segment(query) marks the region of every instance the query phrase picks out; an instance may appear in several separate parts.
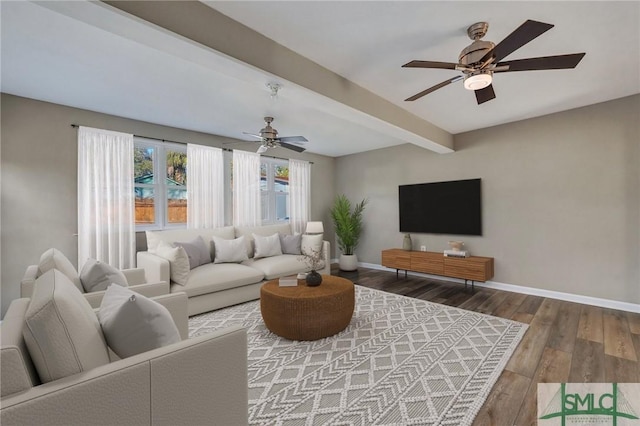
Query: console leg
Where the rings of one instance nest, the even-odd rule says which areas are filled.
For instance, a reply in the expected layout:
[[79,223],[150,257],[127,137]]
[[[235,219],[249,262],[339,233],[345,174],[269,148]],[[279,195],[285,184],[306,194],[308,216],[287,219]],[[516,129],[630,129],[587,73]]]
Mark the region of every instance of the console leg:
[[405,269],[404,274],[405,279],[407,279],[407,269],[406,271]]

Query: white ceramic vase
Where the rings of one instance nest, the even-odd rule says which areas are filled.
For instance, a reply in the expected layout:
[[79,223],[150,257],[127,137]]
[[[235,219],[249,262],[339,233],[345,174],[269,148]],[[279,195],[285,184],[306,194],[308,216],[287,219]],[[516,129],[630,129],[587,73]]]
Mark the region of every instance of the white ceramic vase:
[[357,258],[356,254],[350,255],[341,254],[340,258],[339,259],[339,269],[343,271],[353,271],[357,270]]

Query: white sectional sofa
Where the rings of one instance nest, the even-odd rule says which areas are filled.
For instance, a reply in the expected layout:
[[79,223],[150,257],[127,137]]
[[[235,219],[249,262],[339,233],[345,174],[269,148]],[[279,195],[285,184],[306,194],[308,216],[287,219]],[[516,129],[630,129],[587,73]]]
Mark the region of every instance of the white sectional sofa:
[[[247,374],[247,332],[241,327],[232,327],[192,339],[187,339],[187,298],[183,292],[168,294],[153,299],[167,308],[176,325],[183,340],[119,360],[106,346],[100,325],[89,326],[94,312],[78,290],[59,271],[49,271],[36,280],[33,299],[23,298],[12,302],[0,326],[0,375],[0,422],[3,426],[16,425],[147,425],[210,424],[238,425],[247,424],[248,395]],[[43,370],[51,377],[42,377]]]
[[[277,233],[283,235],[292,235],[290,224],[253,227],[226,227],[206,229],[185,229],[154,231],[146,231],[148,251],[137,252],[137,268],[144,268],[148,281],[171,281],[170,292],[185,292],[188,297],[188,311],[190,316],[259,298],[259,291],[263,281],[309,271],[310,267],[301,255],[283,254],[261,258],[254,258],[255,249],[253,235],[257,235],[267,237]],[[216,259],[215,246],[212,242],[213,236],[227,240],[232,240],[244,236],[248,259],[238,263],[207,263],[190,270],[183,286],[172,280],[172,265],[170,261],[158,255],[158,250],[161,244],[171,244],[190,241],[200,236],[209,245],[211,259]],[[314,238],[318,241],[323,260],[323,268],[317,272],[330,275],[330,243],[322,240],[322,236],[310,236],[302,235],[303,252],[305,247],[305,240],[311,245]]]

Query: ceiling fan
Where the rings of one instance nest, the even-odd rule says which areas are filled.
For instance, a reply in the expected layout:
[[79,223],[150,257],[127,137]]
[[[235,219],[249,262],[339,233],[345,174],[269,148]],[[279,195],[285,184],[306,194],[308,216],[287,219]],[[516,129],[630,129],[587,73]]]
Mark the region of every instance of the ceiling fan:
[[575,68],[586,53],[581,53],[531,58],[500,62],[506,57],[521,47],[530,42],[553,27],[554,25],[531,20],[527,20],[497,45],[489,41],[480,40],[485,36],[488,29],[488,22],[479,22],[472,25],[467,29],[467,34],[474,41],[470,45],[463,49],[459,56],[459,62],[455,63],[414,60],[402,66],[409,68],[425,68],[460,70],[463,74],[444,81],[404,100],[414,101],[434,91],[457,81],[464,79],[464,88],[475,92],[477,103],[482,104],[496,97],[492,84],[493,74],[503,72]]
[[269,149],[278,147],[278,146],[298,152],[302,152],[306,149],[293,143],[303,143],[308,141],[305,137],[301,136],[278,137],[277,134],[278,134],[277,130],[270,126],[274,118],[272,117],[264,117],[265,127],[260,130],[259,135],[245,132],[243,133],[259,139],[261,143],[261,145],[256,152],[260,154],[265,152]]

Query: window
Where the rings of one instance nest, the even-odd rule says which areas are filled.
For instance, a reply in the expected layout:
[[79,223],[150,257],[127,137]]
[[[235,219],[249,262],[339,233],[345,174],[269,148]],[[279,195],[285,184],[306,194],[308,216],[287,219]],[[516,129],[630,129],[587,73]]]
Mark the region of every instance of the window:
[[262,157],[261,162],[261,198],[262,220],[262,224],[272,224],[289,220],[289,170],[288,161]]
[[136,226],[138,230],[185,226],[187,222],[187,168],[186,145],[162,143],[136,137],[134,144],[134,172],[135,214]]

